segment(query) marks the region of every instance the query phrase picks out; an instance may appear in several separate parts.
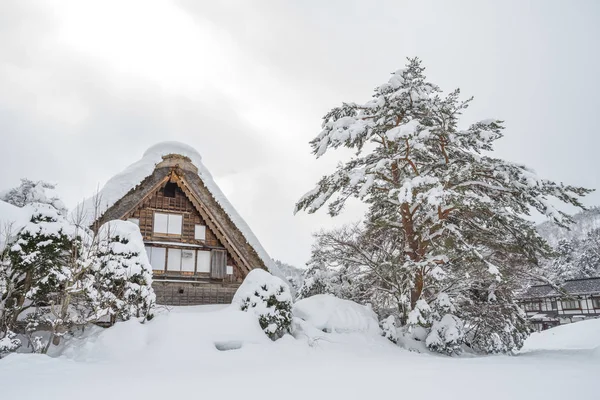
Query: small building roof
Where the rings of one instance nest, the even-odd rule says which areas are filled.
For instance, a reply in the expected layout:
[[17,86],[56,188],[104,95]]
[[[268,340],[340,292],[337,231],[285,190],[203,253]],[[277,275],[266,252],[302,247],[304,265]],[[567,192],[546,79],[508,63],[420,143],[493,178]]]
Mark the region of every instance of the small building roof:
[[569,280],[565,281],[561,288],[563,292],[559,291],[549,284],[532,286],[526,290],[524,294],[520,297],[523,299],[532,299],[550,297],[562,297],[566,294],[571,295],[591,295],[600,294],[600,277],[592,277],[590,278],[585,278]]

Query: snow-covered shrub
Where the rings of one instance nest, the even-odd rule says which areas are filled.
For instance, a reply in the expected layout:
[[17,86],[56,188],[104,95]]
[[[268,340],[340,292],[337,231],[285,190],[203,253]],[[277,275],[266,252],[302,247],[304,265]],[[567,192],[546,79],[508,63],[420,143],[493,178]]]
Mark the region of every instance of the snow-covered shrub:
[[253,313],[257,316],[259,324],[264,331],[272,340],[276,340],[280,338],[285,334],[291,332],[292,314],[292,298],[288,284],[281,279],[261,269],[253,269],[246,277],[234,296],[232,303],[237,306],[240,310]]
[[346,333],[361,332],[367,332],[378,336],[380,332],[377,316],[372,309],[349,300],[341,299],[329,294],[320,294],[299,301],[294,304],[293,312],[294,316],[300,318],[320,330],[326,332]]
[[7,354],[15,351],[21,346],[21,342],[17,337],[16,339],[16,334],[9,330],[4,333],[0,332],[0,359]]
[[525,341],[532,331],[526,315],[518,306],[509,302],[504,304],[500,298],[492,302],[491,301],[474,303],[464,307],[463,312],[468,318],[469,324],[469,328],[465,340],[468,346],[477,352],[484,353],[511,353],[521,349]]
[[394,316],[391,315],[385,319],[381,321],[381,325],[382,335],[383,336],[395,344],[398,342],[398,335],[396,325],[396,321]]
[[446,314],[438,321],[434,321],[425,342],[428,348],[434,351],[448,355],[459,354],[463,343],[464,335],[464,326],[462,320],[451,314]]
[[148,319],[152,317],[151,311],[155,303],[155,296],[152,286],[152,271],[144,247],[143,239],[137,225],[127,221],[115,220],[106,223],[99,228],[96,261],[92,263],[92,272],[94,276],[94,286],[86,289],[92,310],[99,316],[109,314],[123,320],[127,320],[133,317]]

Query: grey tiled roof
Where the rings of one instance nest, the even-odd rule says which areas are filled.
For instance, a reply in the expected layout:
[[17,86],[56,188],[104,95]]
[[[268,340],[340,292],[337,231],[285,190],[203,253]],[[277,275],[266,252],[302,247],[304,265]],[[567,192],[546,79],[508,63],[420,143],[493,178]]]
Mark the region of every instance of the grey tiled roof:
[[545,297],[549,295],[551,295],[549,294],[556,291],[549,285],[535,285],[537,286],[532,286],[524,293],[523,297],[526,298]]
[[[596,294],[600,295],[600,277],[595,277],[593,278],[588,278],[568,280],[563,284],[562,289],[569,294],[574,295],[592,295]],[[537,285],[529,287],[527,290],[521,297],[522,299],[548,297],[561,297],[565,295],[549,285]]]
[[565,282],[562,288],[569,293],[574,295],[581,294],[589,294],[600,293],[600,277],[593,278],[570,280]]

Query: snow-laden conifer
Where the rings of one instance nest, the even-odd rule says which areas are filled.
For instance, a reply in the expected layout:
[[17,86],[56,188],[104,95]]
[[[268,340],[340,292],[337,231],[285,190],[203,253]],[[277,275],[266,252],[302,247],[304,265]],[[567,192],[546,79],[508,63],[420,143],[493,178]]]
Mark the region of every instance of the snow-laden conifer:
[[[393,287],[382,285],[382,291],[401,291],[395,295],[409,323],[421,324],[440,333],[450,318],[440,314],[438,319],[421,318],[412,312],[422,311],[441,294],[445,293],[460,302],[468,303],[470,289],[487,292],[489,301],[514,303],[514,296],[494,296],[496,290],[513,291],[514,274],[527,274],[540,257],[550,254],[549,247],[525,218],[533,209],[563,226],[572,221],[568,215],[554,207],[552,198],[582,208],[579,197],[589,193],[587,189],[556,183],[539,177],[526,166],[492,157],[494,142],[503,136],[503,122],[496,119],[481,120],[461,129],[459,118],[472,99],[461,100],[459,89],[444,96],[439,87],[427,81],[419,59],[410,59],[406,67],[392,74],[388,82],[376,88],[372,100],[365,103],[345,103],[324,115],[321,133],[310,142],[315,156],[320,157],[337,148],[346,147],[355,150],[355,156],[339,165],[334,172],[323,177],[314,189],[301,198],[296,206],[296,211],[304,210],[312,213],[327,205],[330,216],[340,214],[348,198],[357,198],[370,205],[362,229],[366,231],[380,230],[400,244],[387,257],[387,268],[395,270]],[[360,259],[371,254],[358,247],[351,262],[368,266],[370,262]],[[475,282],[474,276],[484,276],[485,288]]]
[[155,300],[155,296],[152,286],[152,271],[144,247],[143,239],[137,225],[127,221],[114,220],[102,225],[97,236],[97,249],[91,271],[94,277],[93,286],[85,289],[90,302],[90,308],[97,316],[110,315],[114,318],[122,320],[127,320],[134,317],[144,319],[151,318]]

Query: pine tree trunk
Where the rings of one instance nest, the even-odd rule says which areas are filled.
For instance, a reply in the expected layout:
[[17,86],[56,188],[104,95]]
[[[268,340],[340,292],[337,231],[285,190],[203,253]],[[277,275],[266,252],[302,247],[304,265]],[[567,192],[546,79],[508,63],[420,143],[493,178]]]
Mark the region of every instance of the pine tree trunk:
[[[407,243],[405,253],[412,261],[417,262],[421,260],[421,255],[419,251],[420,245],[419,240],[415,232],[414,224],[408,203],[403,203],[401,207],[402,223],[403,229]],[[415,308],[416,302],[420,299],[424,284],[424,279],[422,271],[418,270],[415,276],[414,285],[411,291],[411,310]]]

